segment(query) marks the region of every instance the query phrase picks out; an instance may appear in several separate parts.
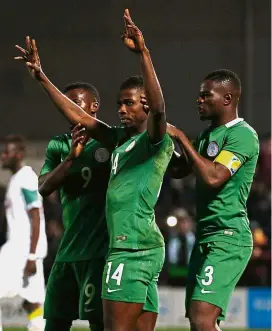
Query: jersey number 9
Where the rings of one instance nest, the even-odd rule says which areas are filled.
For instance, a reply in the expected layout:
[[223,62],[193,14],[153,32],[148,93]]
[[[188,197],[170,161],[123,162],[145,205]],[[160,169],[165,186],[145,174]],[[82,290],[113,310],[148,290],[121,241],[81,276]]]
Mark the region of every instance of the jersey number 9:
[[83,167],[81,170],[81,177],[82,177],[84,181],[83,188],[86,188],[88,185],[90,181],[92,176],[92,172],[90,168],[88,167]]

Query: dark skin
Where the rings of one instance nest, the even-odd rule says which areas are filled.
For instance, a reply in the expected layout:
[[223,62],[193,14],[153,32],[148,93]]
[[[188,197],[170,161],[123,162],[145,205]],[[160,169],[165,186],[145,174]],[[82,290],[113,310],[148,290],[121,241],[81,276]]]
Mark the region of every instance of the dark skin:
[[[140,31],[131,20],[128,11],[124,14],[124,18],[127,22],[125,36],[123,39],[125,44],[130,50],[139,55],[140,59],[141,67],[144,78],[144,88],[150,109],[149,114],[145,113],[142,106],[139,112],[134,117],[135,120],[133,124],[127,127],[128,137],[138,134],[147,129],[151,141],[155,143],[162,139],[166,131],[165,109],[163,96],[153,66],[148,49],[145,45],[143,37]],[[80,107],[65,96],[51,83],[42,70],[37,48],[35,40],[26,36],[26,49],[16,45],[16,48],[22,52],[22,56],[19,56],[14,59],[25,61],[31,75],[34,79],[38,80],[59,110],[71,123],[77,124],[79,123],[86,128],[90,136],[111,148],[111,128],[105,123],[91,116]],[[144,115],[146,118],[146,125],[137,125]]]
[[[2,159],[2,168],[10,170],[12,174],[17,173],[23,166],[24,157],[25,157],[24,153],[19,147],[16,143],[8,143],[5,144],[1,159]],[[31,234],[30,249],[30,253],[35,254],[40,232],[40,217],[38,208],[33,208],[28,211],[28,215],[31,221]],[[33,276],[36,272],[36,261],[27,260],[24,271],[24,277],[29,278],[27,277]],[[24,307],[29,313],[41,305],[38,303],[30,303],[25,300]]]
[[[235,88],[230,82],[222,83],[206,80],[201,84],[199,96],[197,100],[200,120],[211,120],[211,127],[217,127],[225,124],[237,118],[237,108],[240,95],[240,91]],[[168,125],[167,131],[179,144],[184,153],[180,158],[175,160],[176,170],[176,174],[185,175],[193,171],[198,178],[211,188],[218,189],[230,179],[231,175],[229,170],[223,165],[209,160],[203,157],[196,151],[191,143],[184,133],[173,126]],[[189,311],[189,317],[192,331],[216,331],[215,327],[217,319],[221,312],[221,308],[206,302],[200,301],[192,300]]]
[[[86,134],[86,130],[82,126],[80,123],[73,128],[72,133],[72,144],[70,152],[66,159],[63,161],[52,171],[39,177],[39,191],[41,195],[45,197],[49,195],[63,184],[67,175],[68,171],[71,167],[74,159],[78,158],[82,151],[89,138]],[[67,91],[66,96],[90,115],[96,117],[96,113],[99,107],[98,103],[90,92],[81,88],[77,88]]]
[[[125,10],[124,16],[125,28],[125,32],[123,38],[124,43],[129,50],[135,53],[139,56],[144,82],[144,89],[149,106],[149,113],[146,112],[141,103],[141,95],[144,91],[140,89],[126,90],[120,91],[118,100],[119,106],[119,114],[122,122],[125,126],[128,138],[147,130],[151,142],[156,143],[162,140],[166,132],[165,104],[160,86],[154,70],[150,55],[141,32],[131,19],[129,11]],[[22,53],[22,56],[16,57],[16,59],[25,61],[31,75],[34,79],[38,80],[59,110],[72,123],[79,123],[86,128],[90,136],[107,146],[113,148],[111,140],[111,128],[106,124],[92,117],[80,107],[62,94],[49,80],[43,72],[41,66],[35,41],[27,36],[26,41],[26,49],[16,46]],[[116,331],[127,330],[135,330],[137,325],[137,330],[154,330],[157,314],[149,312],[142,312],[143,304],[133,303],[116,302],[108,300],[104,300],[104,318],[105,330],[112,330]],[[126,311],[126,315],[132,318],[124,318],[124,311]],[[126,99],[130,99],[129,103]]]
[[[200,118],[202,120],[210,120],[212,127],[217,127],[225,124],[237,118],[237,106],[240,94],[230,83],[219,83],[211,81],[204,81],[201,85],[199,96],[197,100]],[[167,132],[177,141],[184,152],[186,157],[180,157],[180,174],[189,174],[189,169],[192,171],[203,181],[212,188],[220,188],[231,176],[229,170],[224,166],[216,162],[213,162],[201,156],[194,148],[192,144],[182,131],[171,125],[168,125]]]

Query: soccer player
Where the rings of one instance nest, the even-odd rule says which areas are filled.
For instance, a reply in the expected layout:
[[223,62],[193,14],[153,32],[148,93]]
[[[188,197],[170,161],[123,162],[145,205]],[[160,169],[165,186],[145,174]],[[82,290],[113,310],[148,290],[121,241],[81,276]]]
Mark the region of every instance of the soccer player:
[[[171,138],[166,133],[166,126],[165,105],[161,89],[154,70],[149,52],[146,46],[141,32],[131,20],[128,10],[124,14],[125,25],[124,44],[139,56],[143,77],[143,81],[138,77],[134,77],[123,83],[118,98],[119,114],[121,122],[124,126],[126,136],[116,140],[116,134],[112,127],[90,116],[74,103],[64,96],[48,79],[42,71],[35,42],[28,37],[26,41],[27,49],[18,48],[23,52],[23,56],[17,58],[25,60],[34,78],[38,80],[60,110],[70,122],[82,124],[91,136],[106,145],[116,147],[112,156],[112,168],[107,192],[106,215],[110,240],[110,250],[108,255],[103,277],[102,291],[105,331],[135,330],[137,324],[137,330],[153,330],[157,319],[158,307],[157,280],[164,261],[164,240],[155,222],[154,211],[164,174],[173,152],[173,144]],[[141,94],[146,93],[150,113],[146,112],[141,102]]]
[[4,145],[4,149],[2,153],[2,167],[9,170],[12,174],[6,193],[5,202],[5,207],[7,223],[7,240],[0,250],[0,303],[2,298],[20,295],[24,300],[23,306],[28,314],[28,331],[40,331],[44,330],[44,324],[42,306],[44,302],[45,290],[45,285],[43,271],[43,261],[47,252],[47,241],[45,231],[45,226],[44,215],[42,205],[42,199],[38,192],[38,178],[30,166],[24,164],[26,144],[23,136],[11,135],[5,138]]
[[[39,190],[44,197],[59,189],[63,213],[64,232],[48,282],[47,287],[44,314],[46,321],[46,331],[69,331],[73,320],[79,319],[88,320],[92,331],[103,330],[103,318],[101,292],[102,276],[109,244],[105,214],[105,202],[110,170],[110,151],[102,146],[97,140],[86,138],[85,129],[79,124],[73,128],[72,133],[62,134],[51,139],[47,148],[45,162],[41,170],[39,180]],[[64,90],[64,94],[86,112],[95,118],[99,108],[100,100],[99,93],[93,85],[83,82],[69,84]]]
[[196,176],[197,237],[195,246],[191,257],[186,292],[186,308],[192,331],[211,331],[216,330],[216,321],[225,319],[229,299],[249,260],[252,252],[252,237],[247,216],[246,203],[255,171],[259,150],[258,136],[252,127],[242,119],[238,117],[238,104],[241,93],[241,82],[237,75],[229,70],[222,69],[212,72],[206,76],[201,84],[199,96],[197,100],[200,119],[210,121],[211,125],[199,135],[193,146],[184,133],[173,126],[169,126],[170,134],[177,141],[184,152],[183,157],[180,157],[176,175],[181,178],[193,170]]

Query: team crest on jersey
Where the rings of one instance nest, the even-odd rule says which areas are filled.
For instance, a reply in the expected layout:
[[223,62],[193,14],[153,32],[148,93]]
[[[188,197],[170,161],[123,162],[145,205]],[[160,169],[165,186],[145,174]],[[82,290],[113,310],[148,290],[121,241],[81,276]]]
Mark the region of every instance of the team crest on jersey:
[[101,163],[108,161],[110,154],[109,156],[109,151],[105,148],[98,148],[95,152],[94,156],[96,160],[97,161]]
[[216,142],[213,141],[209,143],[207,150],[207,155],[211,157],[213,157],[217,155],[219,150],[219,147]]
[[136,142],[135,140],[131,142],[125,150],[125,152],[128,152],[129,151],[135,146]]

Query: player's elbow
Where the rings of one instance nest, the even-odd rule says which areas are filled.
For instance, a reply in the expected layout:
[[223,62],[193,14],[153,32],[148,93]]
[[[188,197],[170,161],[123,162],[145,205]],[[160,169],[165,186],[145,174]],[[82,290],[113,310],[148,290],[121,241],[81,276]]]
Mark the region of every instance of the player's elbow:
[[215,176],[213,177],[209,177],[206,182],[206,183],[210,188],[215,189],[219,189],[223,184],[221,179]]
[[48,197],[50,194],[49,190],[45,190],[47,189],[43,186],[45,185],[40,185],[42,186],[39,186],[38,190],[39,192],[42,197]]
[[43,197],[47,197],[52,193],[49,187],[47,187],[45,180],[41,178],[40,180],[39,178],[38,190],[41,196]]

